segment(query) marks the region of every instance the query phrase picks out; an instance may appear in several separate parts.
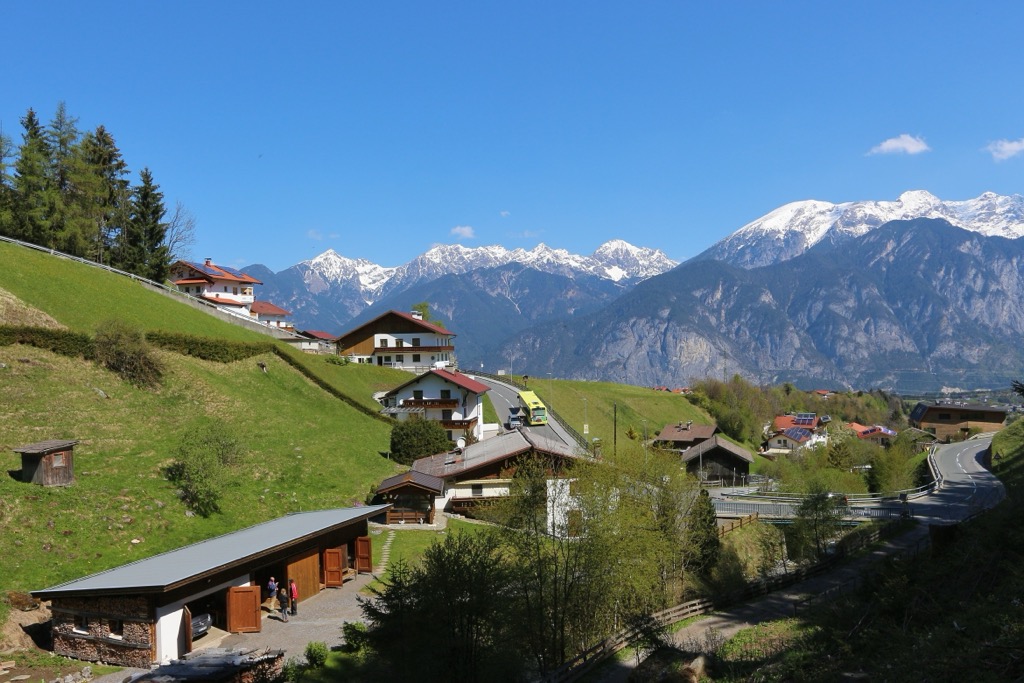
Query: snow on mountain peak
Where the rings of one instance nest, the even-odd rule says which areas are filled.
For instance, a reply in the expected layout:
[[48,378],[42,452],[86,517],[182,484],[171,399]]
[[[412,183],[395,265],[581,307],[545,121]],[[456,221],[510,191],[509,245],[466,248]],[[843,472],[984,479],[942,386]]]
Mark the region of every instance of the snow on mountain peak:
[[1024,235],[1024,198],[1020,195],[1003,196],[987,192],[975,199],[960,201],[943,201],[924,189],[903,192],[896,201],[864,201],[835,204],[816,200],[799,201],[784,205],[749,223],[704,252],[703,257],[721,260],[746,268],[756,267],[790,259],[802,253],[827,237],[833,240],[841,240],[862,235],[890,221],[918,218],[942,218],[959,227],[988,236],[1001,236],[1013,239]]

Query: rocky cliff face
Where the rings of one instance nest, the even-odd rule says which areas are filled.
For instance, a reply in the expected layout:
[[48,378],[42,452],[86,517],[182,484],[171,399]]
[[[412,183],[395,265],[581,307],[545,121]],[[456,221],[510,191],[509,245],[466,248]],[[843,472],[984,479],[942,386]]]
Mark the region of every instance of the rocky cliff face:
[[881,387],[904,391],[933,390],[948,386],[975,387],[1002,386],[1024,374],[1024,351],[1017,347],[1024,331],[1024,242],[962,230],[940,219],[890,223],[844,243],[840,249],[827,240],[785,263],[747,270],[712,261],[693,261],[643,283],[604,310],[570,324],[526,330],[505,349],[536,373],[652,385],[683,385],[698,377],[740,374],[760,382],[792,381],[806,385]]

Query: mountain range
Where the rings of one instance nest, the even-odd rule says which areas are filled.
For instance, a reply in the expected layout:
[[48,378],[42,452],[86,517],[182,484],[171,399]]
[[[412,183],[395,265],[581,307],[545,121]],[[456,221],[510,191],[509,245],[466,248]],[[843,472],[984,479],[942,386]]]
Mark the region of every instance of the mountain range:
[[677,265],[657,249],[639,248],[619,240],[606,243],[588,257],[541,245],[530,251],[491,247],[437,246],[402,267],[388,268],[328,252],[276,274],[259,265],[244,269],[267,285],[260,295],[292,311],[298,327],[342,332],[391,308],[406,310],[422,300],[457,334],[458,359],[464,367],[513,368],[518,373],[653,385],[682,385],[700,377],[739,374],[755,381],[920,391],[1004,386],[1024,371],[1024,354],[1016,342],[1024,331],[1024,239],[1024,197],[987,193],[969,201],[945,202],[924,191],[912,191],[893,202],[795,202],[744,226],[687,263]]

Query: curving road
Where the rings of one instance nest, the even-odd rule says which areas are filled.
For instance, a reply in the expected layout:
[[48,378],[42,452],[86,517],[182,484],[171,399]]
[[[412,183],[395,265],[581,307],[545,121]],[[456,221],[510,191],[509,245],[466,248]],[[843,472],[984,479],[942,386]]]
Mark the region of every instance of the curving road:
[[[487,377],[465,373],[470,377],[488,386],[489,390],[488,394],[500,420],[503,430],[508,418],[509,408],[518,405],[518,389],[511,385]],[[548,425],[528,426],[523,428],[551,439],[559,440],[568,445],[574,447],[578,446],[575,441],[555,420],[549,420]]]
[[915,516],[931,523],[951,523],[963,520],[995,505],[1005,497],[1005,490],[1002,483],[983,466],[983,454],[991,445],[991,434],[981,438],[976,438],[963,442],[938,446],[934,455],[934,461],[940,476],[940,486],[930,494],[914,501]]

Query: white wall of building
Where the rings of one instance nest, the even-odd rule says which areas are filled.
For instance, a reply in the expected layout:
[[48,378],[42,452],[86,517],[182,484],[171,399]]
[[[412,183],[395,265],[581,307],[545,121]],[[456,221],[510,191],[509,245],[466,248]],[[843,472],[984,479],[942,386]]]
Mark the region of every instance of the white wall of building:
[[185,604],[220,591],[224,591],[233,586],[250,586],[250,576],[246,574],[230,581],[190,596],[185,599],[156,608],[156,658],[159,663],[164,664],[178,658],[183,654],[184,638],[184,632],[182,628],[182,622]]

